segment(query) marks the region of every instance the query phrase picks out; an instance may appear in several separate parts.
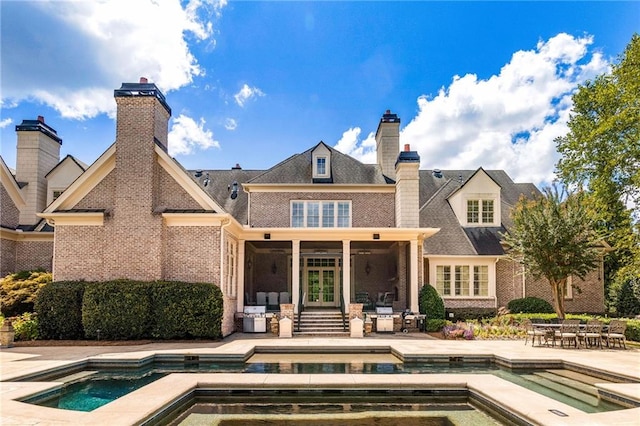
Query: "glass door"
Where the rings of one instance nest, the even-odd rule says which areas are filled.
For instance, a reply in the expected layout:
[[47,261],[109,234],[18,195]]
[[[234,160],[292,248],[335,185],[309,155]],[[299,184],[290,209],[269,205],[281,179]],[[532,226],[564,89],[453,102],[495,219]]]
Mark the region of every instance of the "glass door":
[[306,263],[305,282],[307,298],[304,305],[319,307],[333,307],[337,306],[338,299],[337,297],[338,291],[337,287],[338,283],[336,279],[336,264],[335,259],[313,259],[309,258]]

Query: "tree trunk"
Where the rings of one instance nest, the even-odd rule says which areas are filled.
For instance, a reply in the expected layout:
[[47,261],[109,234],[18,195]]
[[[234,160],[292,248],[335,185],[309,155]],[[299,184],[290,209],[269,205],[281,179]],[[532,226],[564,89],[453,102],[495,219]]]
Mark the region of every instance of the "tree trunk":
[[566,283],[567,279],[565,278],[556,282],[550,280],[551,285],[554,305],[554,309],[557,315],[558,319],[563,320],[565,316],[564,301]]

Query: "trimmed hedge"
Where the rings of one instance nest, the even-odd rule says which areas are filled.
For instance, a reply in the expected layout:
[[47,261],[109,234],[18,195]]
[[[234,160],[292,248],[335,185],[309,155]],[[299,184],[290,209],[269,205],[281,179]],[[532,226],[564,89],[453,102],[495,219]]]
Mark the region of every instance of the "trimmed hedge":
[[153,293],[152,298],[153,314],[152,314],[154,326],[151,333],[154,338],[164,339],[201,338],[218,338],[222,335],[221,328],[221,321],[223,314],[223,303],[222,294],[219,288],[213,284],[199,283],[188,284],[177,282],[158,282],[153,285]]
[[445,319],[445,313],[444,302],[443,300],[434,287],[429,284],[424,284],[420,290],[419,297],[419,312],[426,315],[427,320],[434,319]]
[[507,307],[511,313],[554,313],[555,311],[553,307],[550,303],[543,299],[535,297],[524,297],[526,298],[514,299],[508,302]]
[[35,311],[37,314],[38,321],[39,339],[47,339],[73,340],[84,338],[84,330],[82,322],[82,303],[85,286],[88,283],[81,281],[61,281],[59,282],[52,282],[41,289],[35,302]]
[[[497,314],[497,310],[494,308],[448,308],[446,311],[447,317],[446,315],[447,320],[454,321],[465,321],[478,320],[495,317]],[[453,317],[448,314],[452,313]]]
[[36,302],[36,310],[39,321],[39,333],[41,339],[103,339],[122,340],[145,339],[187,339],[202,338],[217,339],[222,337],[223,298],[220,289],[213,284],[203,283],[161,282],[142,282],[126,280],[116,280],[107,282],[55,282],[46,286],[40,294]]
[[83,297],[82,314],[82,321],[85,332],[85,337],[89,339],[133,340],[151,337],[152,321],[151,289],[149,283],[124,280],[115,280],[117,281],[87,283]]

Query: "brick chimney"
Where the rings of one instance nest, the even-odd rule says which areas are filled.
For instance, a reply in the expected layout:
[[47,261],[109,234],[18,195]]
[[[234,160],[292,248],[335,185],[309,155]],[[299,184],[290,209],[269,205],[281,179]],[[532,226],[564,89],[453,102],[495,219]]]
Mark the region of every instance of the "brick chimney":
[[420,157],[416,151],[411,151],[409,144],[405,144],[404,149],[398,156],[395,165],[396,187],[395,203],[396,211],[396,226],[404,228],[415,228],[419,227],[419,175]]
[[[156,145],[167,151],[168,121],[172,112],[164,97],[156,85],[142,77],[138,83],[124,83],[114,93],[117,109],[116,137],[115,200],[112,216],[104,226],[109,236],[105,252],[105,279],[113,279],[123,277],[140,280],[154,280],[162,278],[162,216],[153,213],[156,206],[159,181],[161,171],[157,164],[155,149]],[[133,263],[122,261],[125,259],[134,259]]]
[[17,136],[16,179],[20,184],[27,184],[22,188],[27,204],[20,212],[19,225],[36,225],[41,219],[35,215],[42,212],[46,208],[47,194],[47,181],[45,177],[60,161],[60,147],[63,141],[57,134],[56,130],[46,124],[43,116],[38,116],[36,120],[23,120],[21,124],[15,126]]
[[399,153],[399,132],[400,118],[388,109],[383,115],[381,119],[375,135],[377,154],[377,163],[381,166],[383,174],[388,177],[395,180],[395,169],[394,165]]

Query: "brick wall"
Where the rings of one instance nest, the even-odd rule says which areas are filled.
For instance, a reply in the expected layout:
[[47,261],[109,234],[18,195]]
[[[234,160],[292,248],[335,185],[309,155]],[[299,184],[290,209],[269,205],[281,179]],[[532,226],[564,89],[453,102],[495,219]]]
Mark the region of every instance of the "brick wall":
[[103,209],[112,208],[115,204],[116,176],[116,170],[113,170],[73,207],[77,209]]
[[155,175],[159,177],[155,181],[158,185],[155,205],[176,209],[201,209],[202,207],[176,182],[174,178],[169,175],[159,164],[156,165],[157,171]]
[[164,267],[164,279],[189,282],[202,282],[213,283],[220,286],[220,227],[181,226],[165,227],[164,237],[165,252]]
[[53,248],[54,244],[53,242],[43,241],[19,241],[16,245],[16,256],[15,271],[30,270],[41,268],[47,271],[52,271],[52,266]]
[[19,210],[12,200],[4,186],[4,183],[0,183],[0,225],[7,228],[14,229],[18,226],[19,222],[19,217],[20,213]]
[[508,302],[514,299],[522,298],[522,283],[521,266],[515,262],[507,259],[500,259],[496,265],[496,295],[498,308],[499,307],[507,306]]
[[495,308],[495,300],[492,298],[484,298],[480,299],[474,298],[444,298],[445,308],[449,309],[452,308]]
[[223,301],[224,311],[222,323],[221,328],[223,337],[227,336],[235,332],[236,330],[235,313],[236,315],[236,299],[223,296]]
[[5,239],[0,239],[0,276],[3,277],[10,273],[16,272],[15,263],[16,241],[9,240]]
[[[75,280],[98,281],[105,280],[104,267],[104,256],[111,246],[105,244],[105,226],[67,226],[57,225],[55,229],[55,252],[54,279],[58,281]],[[111,278],[127,278],[126,274]]]
[[[601,278],[600,271],[597,269],[587,274],[585,281],[573,276],[573,289],[571,298],[565,298],[565,313],[601,313],[605,311],[604,292],[604,282]],[[526,282],[526,296],[538,297],[548,301],[553,306],[551,287],[546,279],[535,280],[531,277],[527,277]],[[574,287],[578,286],[579,290]]]
[[251,227],[290,227],[290,201],[295,200],[352,200],[352,227],[395,227],[395,197],[393,193],[308,193],[304,192],[282,193],[267,193],[255,192],[250,194],[250,202],[251,208],[250,215]]

